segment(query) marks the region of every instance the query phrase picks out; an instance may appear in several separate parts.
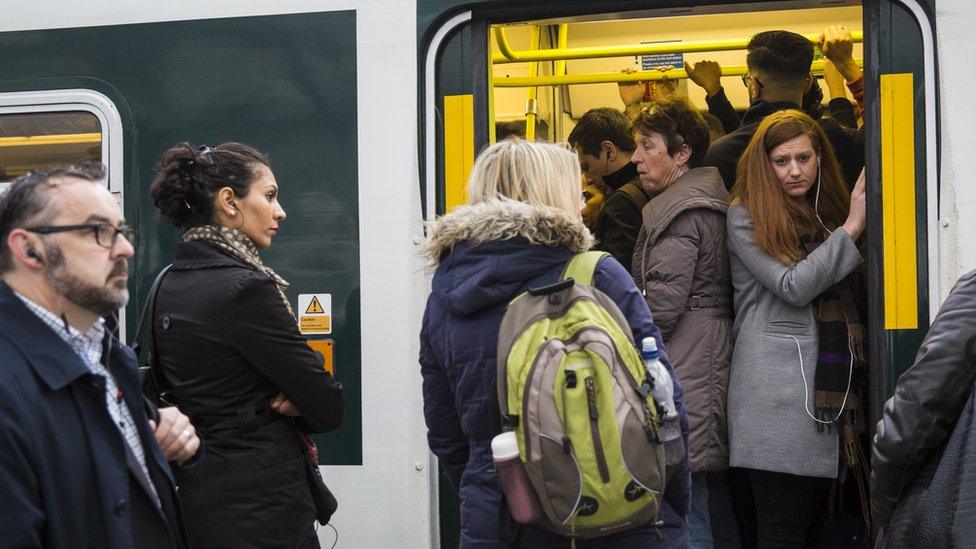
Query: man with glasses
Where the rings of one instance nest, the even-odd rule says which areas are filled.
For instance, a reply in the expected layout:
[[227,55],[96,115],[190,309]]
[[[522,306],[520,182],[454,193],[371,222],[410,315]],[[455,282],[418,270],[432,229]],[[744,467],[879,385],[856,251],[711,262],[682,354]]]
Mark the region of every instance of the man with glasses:
[[[751,105],[745,114],[738,129],[711,143],[703,165],[718,167],[728,190],[735,184],[738,161],[762,120],[771,113],[786,109],[802,109],[805,94],[813,84],[810,71],[814,56],[814,44],[804,36],[784,30],[759,32],[751,38],[747,46],[747,74],[742,76],[743,84],[748,88]],[[831,143],[848,183],[852,188],[864,163],[863,134],[856,130],[843,127],[832,118],[820,118],[818,122]],[[853,65],[853,57],[848,60]]]
[[181,548],[187,545],[168,461],[184,462],[196,454],[200,443],[186,417],[174,408],[161,409],[153,422],[141,396],[136,357],[107,330],[103,316],[112,315],[128,301],[127,261],[133,254],[134,232],[125,225],[118,203],[103,183],[105,169],[97,163],[30,173],[17,179],[0,201],[0,479],[0,538],[4,545],[20,547],[138,547]]

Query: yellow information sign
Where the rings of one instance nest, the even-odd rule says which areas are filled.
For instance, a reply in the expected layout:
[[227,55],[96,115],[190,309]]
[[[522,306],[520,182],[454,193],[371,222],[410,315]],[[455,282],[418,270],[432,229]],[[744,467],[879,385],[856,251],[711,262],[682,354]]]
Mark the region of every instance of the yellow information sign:
[[298,324],[301,333],[305,335],[327,335],[332,333],[332,305],[331,294],[321,293],[313,294],[300,294],[298,300]]
[[334,342],[330,339],[308,340],[307,342],[308,346],[321,355],[323,362],[323,368],[334,375],[334,364],[333,360],[334,350]]

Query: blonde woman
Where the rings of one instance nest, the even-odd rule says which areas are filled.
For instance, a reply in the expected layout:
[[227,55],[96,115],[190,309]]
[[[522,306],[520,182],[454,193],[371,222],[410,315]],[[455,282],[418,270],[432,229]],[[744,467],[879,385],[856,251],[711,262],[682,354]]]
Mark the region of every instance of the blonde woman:
[[[529,524],[516,529],[499,528],[500,486],[492,465],[490,439],[500,431],[498,406],[494,394],[498,330],[508,302],[525,289],[556,283],[570,257],[591,247],[594,241],[581,218],[579,158],[557,145],[507,139],[488,148],[477,159],[469,180],[469,204],[431,223],[427,253],[436,270],[422,326],[420,358],[429,444],[461,498],[461,548],[509,548],[511,543],[521,547],[569,548],[570,540]],[[690,475],[686,457],[669,480],[658,522],[601,539],[577,540],[576,547],[682,547],[687,545],[686,517],[690,487]],[[636,342],[650,335],[662,341],[644,300],[626,269],[610,256],[597,265],[593,284],[612,299],[628,319]],[[675,399],[686,438],[688,428],[680,386],[675,379]]]

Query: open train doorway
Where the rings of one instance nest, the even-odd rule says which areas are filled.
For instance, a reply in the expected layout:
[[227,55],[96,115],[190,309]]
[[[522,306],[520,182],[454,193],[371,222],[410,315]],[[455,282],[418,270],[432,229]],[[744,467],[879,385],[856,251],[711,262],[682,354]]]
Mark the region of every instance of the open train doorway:
[[[427,159],[436,169],[436,191],[428,196],[428,215],[445,212],[465,201],[464,182],[477,151],[506,134],[564,142],[581,114],[597,106],[625,108],[618,83],[670,81],[699,108],[706,111],[705,90],[687,79],[681,65],[707,59],[717,61],[723,68],[721,86],[739,114],[750,105],[740,76],[745,72],[745,44],[755,32],[780,28],[815,37],[828,25],[842,25],[854,31],[854,57],[864,70],[863,128],[868,179],[868,226],[863,246],[869,298],[868,321],[871,426],[899,376],[912,362],[941,296],[937,220],[938,191],[936,155],[934,53],[932,27],[924,8],[914,1],[868,0],[728,3],[646,2],[589,2],[578,7],[562,5],[514,6],[508,2],[487,2],[455,17],[455,31],[445,37],[436,66],[436,111],[441,114]],[[451,547],[451,518],[458,506],[449,490],[441,490],[442,542]],[[812,68],[823,91],[822,107],[829,117],[829,100],[838,97],[823,79],[823,60],[818,55]],[[839,92],[854,100],[848,89]]]

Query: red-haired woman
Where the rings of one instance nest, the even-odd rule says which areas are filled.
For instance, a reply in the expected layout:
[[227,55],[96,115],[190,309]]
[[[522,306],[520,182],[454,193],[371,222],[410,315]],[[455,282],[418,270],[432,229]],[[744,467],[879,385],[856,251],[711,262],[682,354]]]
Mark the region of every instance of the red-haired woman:
[[759,547],[805,547],[815,540],[831,494],[845,494],[847,487],[835,479],[852,479],[861,487],[866,480],[866,462],[860,443],[864,425],[866,377],[863,327],[859,313],[864,297],[857,270],[862,261],[856,242],[865,228],[864,173],[851,193],[847,189],[835,155],[825,134],[811,118],[797,110],[774,112],[763,120],[740,160],[727,216],[727,237],[734,294],[733,353],[728,398],[730,466],[747,469],[756,504]]

